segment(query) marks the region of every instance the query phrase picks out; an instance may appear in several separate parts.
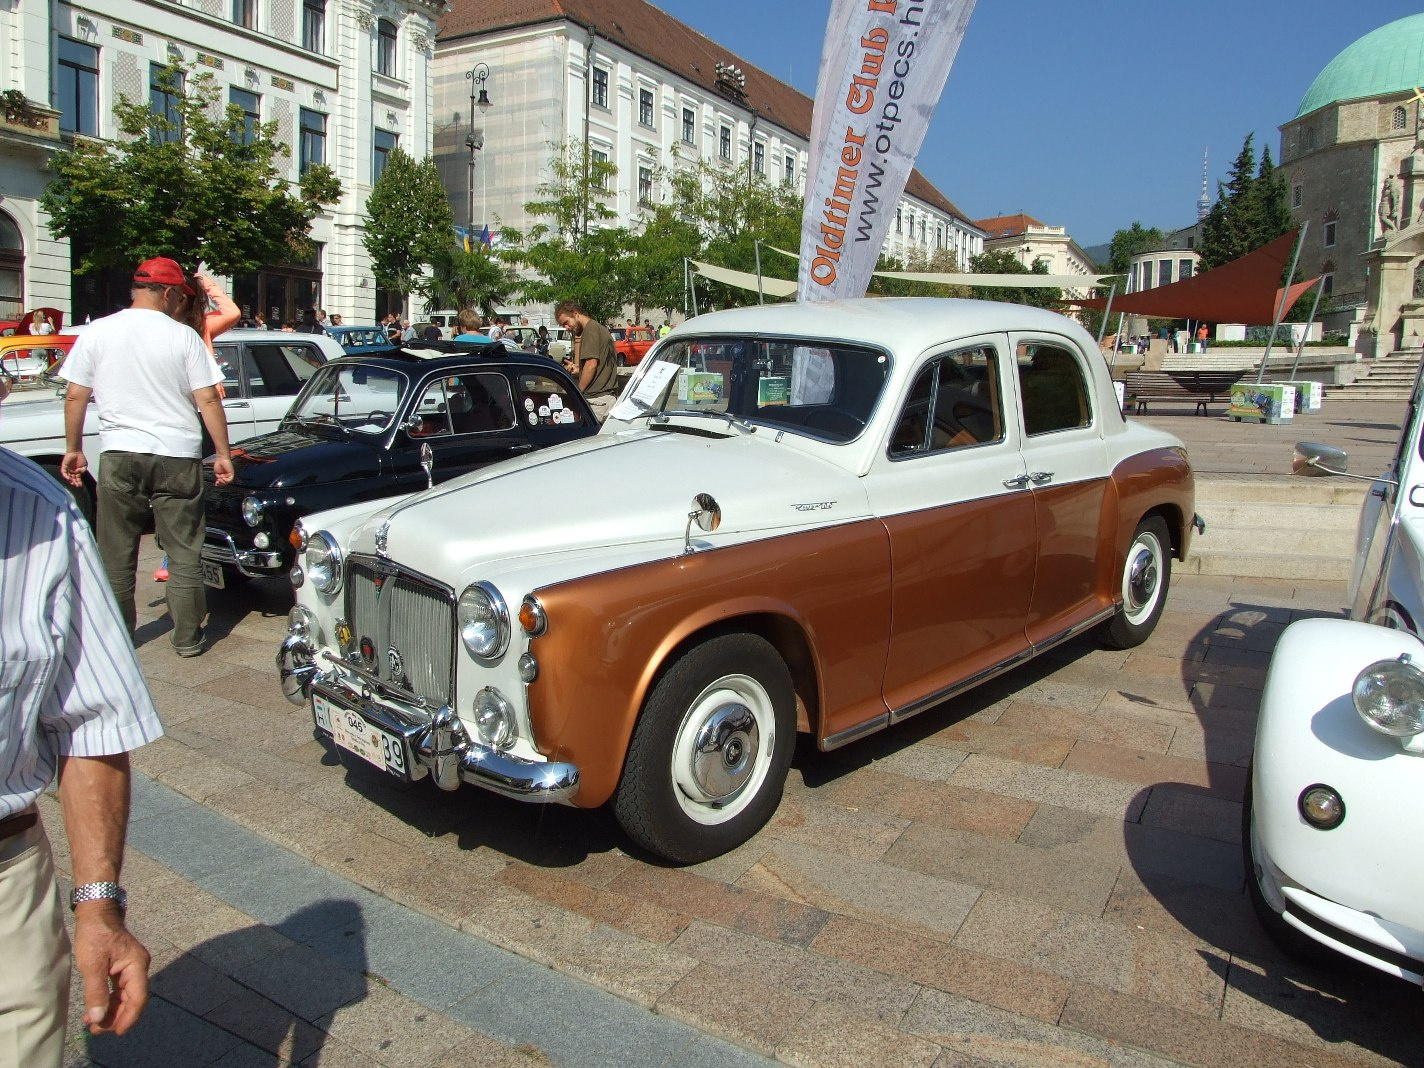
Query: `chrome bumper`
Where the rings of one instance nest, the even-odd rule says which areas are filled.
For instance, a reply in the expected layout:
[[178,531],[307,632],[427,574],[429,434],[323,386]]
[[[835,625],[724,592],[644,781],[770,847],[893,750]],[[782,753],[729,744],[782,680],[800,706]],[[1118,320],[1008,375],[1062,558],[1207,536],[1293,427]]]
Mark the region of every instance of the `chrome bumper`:
[[201,559],[217,564],[235,567],[244,576],[258,578],[284,573],[280,553],[253,549],[239,550],[231,535],[221,528],[205,527],[205,539],[200,549]]
[[453,710],[446,705],[432,710],[422,699],[326,652],[321,655],[331,665],[329,670],[320,670],[305,635],[293,633],[284,642],[276,657],[284,695],[295,704],[308,704],[313,690],[373,726],[402,738],[409,758],[406,762],[412,781],[429,776],[440,789],[456,790],[462,781],[517,800],[532,802],[565,802],[578,791],[580,770],[572,763],[529,760],[485,746],[472,739]]

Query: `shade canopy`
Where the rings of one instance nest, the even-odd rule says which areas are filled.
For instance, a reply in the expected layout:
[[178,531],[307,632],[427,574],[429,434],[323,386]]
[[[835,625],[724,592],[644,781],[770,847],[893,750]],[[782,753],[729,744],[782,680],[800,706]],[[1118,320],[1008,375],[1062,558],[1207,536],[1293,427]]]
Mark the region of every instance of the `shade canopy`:
[[[1278,286],[1289,262],[1298,231],[1293,230],[1247,255],[1182,281],[1116,297],[1111,304],[1114,311],[1152,317],[1256,325],[1270,325],[1319,279],[1293,284],[1287,294]],[[1087,308],[1104,309],[1108,303],[1106,297],[1064,301]],[[1286,301],[1283,309],[1281,302],[1284,293]]]

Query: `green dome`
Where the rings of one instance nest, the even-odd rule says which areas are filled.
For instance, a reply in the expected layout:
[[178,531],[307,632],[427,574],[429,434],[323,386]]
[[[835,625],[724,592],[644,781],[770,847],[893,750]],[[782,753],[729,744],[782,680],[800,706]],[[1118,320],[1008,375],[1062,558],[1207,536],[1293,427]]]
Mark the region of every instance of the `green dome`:
[[1405,91],[1424,84],[1424,14],[1416,14],[1394,21],[1361,37],[1338,54],[1317,76],[1302,100],[1296,114],[1297,118],[1329,104]]

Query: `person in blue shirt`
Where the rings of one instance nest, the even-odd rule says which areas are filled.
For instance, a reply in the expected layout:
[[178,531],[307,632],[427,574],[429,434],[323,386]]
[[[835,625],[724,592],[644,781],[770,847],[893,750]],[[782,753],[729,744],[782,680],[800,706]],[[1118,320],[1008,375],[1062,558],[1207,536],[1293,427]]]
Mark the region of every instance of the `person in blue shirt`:
[[483,326],[483,318],[475,310],[467,308],[459,311],[457,319],[458,332],[453,339],[458,342],[470,342],[487,345],[497,344],[493,339],[480,331]]

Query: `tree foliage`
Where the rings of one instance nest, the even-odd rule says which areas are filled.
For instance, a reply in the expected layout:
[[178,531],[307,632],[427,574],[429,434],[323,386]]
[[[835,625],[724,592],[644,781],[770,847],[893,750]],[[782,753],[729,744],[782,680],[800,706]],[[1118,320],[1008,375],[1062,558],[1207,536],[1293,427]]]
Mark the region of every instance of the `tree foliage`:
[[414,282],[413,287],[424,299],[428,307],[460,309],[473,308],[488,316],[507,303],[521,288],[519,279],[508,263],[482,243],[476,243],[472,250],[467,251],[452,240],[435,250],[429,262],[432,274]]
[[1284,177],[1274,166],[1268,148],[1263,154],[1257,168],[1253,146],[1253,135],[1248,134],[1231,168],[1227,181],[1218,185],[1218,197],[1204,221],[1201,249],[1201,270],[1208,270],[1245,255],[1287,232],[1295,226],[1290,214]]
[[453,217],[446,194],[433,159],[416,160],[397,147],[388,155],[385,167],[367,200],[367,216],[362,242],[371,258],[376,285],[406,293],[413,288],[424,267],[432,264],[453,246]]
[[[1057,310],[1061,307],[1062,295],[1060,288],[1048,288],[976,287],[973,294],[976,298]],[[1026,267],[1013,252],[1007,249],[994,249],[971,258],[970,269],[972,273],[987,274],[1028,274],[1045,275],[1049,274],[1047,262],[1041,258],[1036,260],[1031,267]]]
[[190,265],[204,263],[217,274],[247,272],[267,264],[298,261],[310,254],[309,229],[314,216],[341,197],[341,185],[328,166],[310,166],[295,193],[286,177],[288,148],[277,140],[276,122],[254,124],[249,131],[240,107],[223,105],[212,75],[170,66],[160,76],[174,103],[168,115],[155,114],[148,103],[121,98],[114,111],[120,139],[114,142],[82,138],[50,160],[54,177],[40,199],[54,237],[68,239],[83,253],[77,271],[128,267],[151,256],[168,255]]
[[1115,231],[1110,244],[1109,270],[1112,274],[1125,276],[1129,273],[1133,257],[1145,251],[1160,249],[1165,246],[1165,236],[1159,228],[1144,228],[1140,222],[1134,221],[1129,229]]

